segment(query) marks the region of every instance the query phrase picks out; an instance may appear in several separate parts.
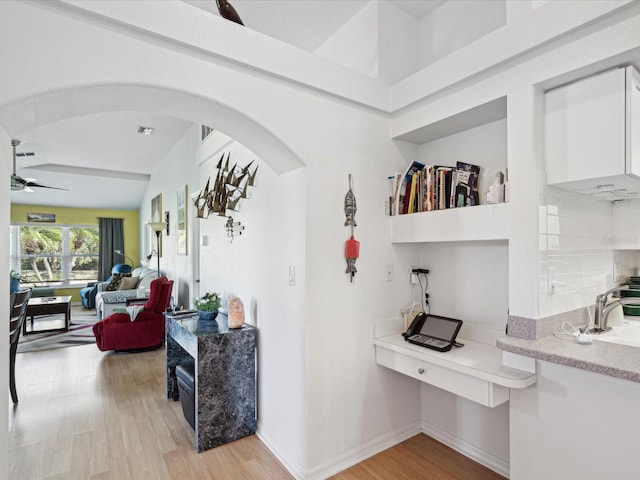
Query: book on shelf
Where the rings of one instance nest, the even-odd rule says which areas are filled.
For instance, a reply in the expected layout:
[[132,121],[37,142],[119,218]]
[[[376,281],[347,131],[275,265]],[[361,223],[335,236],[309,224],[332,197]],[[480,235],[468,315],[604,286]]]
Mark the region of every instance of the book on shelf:
[[414,160],[403,175],[396,174],[388,179],[393,179],[393,184],[390,188],[394,197],[389,199],[390,215],[404,214],[476,205],[479,205],[478,181],[480,170],[479,166],[464,162],[457,162],[455,167],[442,165],[424,165]]
[[480,173],[480,166],[458,161],[456,165],[456,169],[458,173],[458,177],[456,191],[456,206],[474,206],[479,204],[478,180]]
[[[420,172],[424,169],[424,165],[414,160],[411,165],[407,169],[404,174],[399,179],[396,174],[396,193],[394,205],[393,214],[402,214],[409,213],[409,208],[411,193],[411,188],[414,181],[414,174]],[[417,182],[417,178],[416,176],[415,182]],[[416,200],[414,194],[414,202]]]
[[401,178],[400,173],[396,173],[393,175],[388,177],[388,183],[389,191],[388,200],[386,206],[386,214],[391,216],[395,214],[396,210],[396,204],[398,188]]

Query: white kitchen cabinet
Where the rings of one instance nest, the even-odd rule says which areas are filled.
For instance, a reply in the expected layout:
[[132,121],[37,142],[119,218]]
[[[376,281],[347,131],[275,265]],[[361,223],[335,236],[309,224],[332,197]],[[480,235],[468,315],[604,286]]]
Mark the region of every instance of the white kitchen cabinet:
[[596,196],[605,200],[636,198],[640,193],[640,76],[632,66],[608,71],[553,89],[545,94],[545,161],[548,184]]

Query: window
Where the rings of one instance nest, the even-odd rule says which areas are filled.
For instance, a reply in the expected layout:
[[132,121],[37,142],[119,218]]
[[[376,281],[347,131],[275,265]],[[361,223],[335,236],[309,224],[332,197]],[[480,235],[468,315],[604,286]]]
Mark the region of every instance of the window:
[[10,234],[10,254],[11,268],[20,272],[22,282],[38,285],[45,285],[67,286],[84,285],[91,281],[97,281],[98,273],[99,239],[99,230],[97,226],[66,225],[45,226],[29,224],[12,224]]
[[201,125],[201,141],[203,141],[214,131],[213,128],[209,127],[205,125]]

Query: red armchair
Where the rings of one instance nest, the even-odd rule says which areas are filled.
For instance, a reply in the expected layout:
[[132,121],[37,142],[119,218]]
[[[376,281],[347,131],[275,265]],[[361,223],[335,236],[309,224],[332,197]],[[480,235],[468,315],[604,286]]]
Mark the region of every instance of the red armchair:
[[102,351],[115,350],[119,351],[151,349],[159,347],[163,344],[165,331],[165,321],[163,313],[170,303],[172,287],[174,282],[164,277],[159,277],[150,283],[150,296],[143,309],[132,322],[128,313],[113,313],[94,325],[93,330],[98,348]]

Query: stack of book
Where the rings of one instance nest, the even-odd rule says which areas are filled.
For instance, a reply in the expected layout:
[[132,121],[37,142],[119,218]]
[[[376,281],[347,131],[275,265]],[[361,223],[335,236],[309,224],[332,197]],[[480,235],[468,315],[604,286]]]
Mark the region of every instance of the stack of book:
[[479,205],[478,182],[481,167],[463,162],[457,162],[455,167],[447,166],[425,165],[415,160],[403,175],[397,174],[389,178],[390,184],[389,215],[393,215],[446,209],[457,207]]

